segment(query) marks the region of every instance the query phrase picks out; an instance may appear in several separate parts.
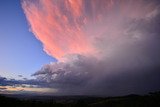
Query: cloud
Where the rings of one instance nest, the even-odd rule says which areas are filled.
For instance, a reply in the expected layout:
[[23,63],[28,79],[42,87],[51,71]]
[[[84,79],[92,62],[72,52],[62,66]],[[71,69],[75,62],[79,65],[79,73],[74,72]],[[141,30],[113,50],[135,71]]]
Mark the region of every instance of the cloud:
[[[39,40],[43,43],[44,49],[48,54],[54,57],[59,58],[65,55],[65,54],[76,53],[88,53],[93,50],[91,46],[90,46],[89,42],[82,31],[80,30],[83,30],[79,27],[83,24],[84,18],[79,18],[80,13],[81,15],[81,10],[80,8],[82,4],[80,0],[75,1],[69,0],[71,1],[52,1],[48,0],[44,1],[45,0],[41,0],[39,1],[34,2],[28,1],[23,1],[22,6],[29,22],[31,26],[32,31]],[[40,6],[39,5],[44,7],[41,8],[37,8]]]
[[90,79],[92,72],[89,71],[92,69],[94,69],[93,65],[96,65],[95,59],[91,58],[87,58],[83,56],[79,55],[75,54],[77,55],[72,55],[68,56],[69,60],[68,61],[60,62],[56,62],[49,64],[45,65],[38,71],[33,75],[38,77],[36,78],[43,81],[47,81],[49,83],[56,83],[60,86],[66,84],[64,85],[68,85],[72,86],[77,85],[77,86],[85,84],[87,80],[88,81]]
[[132,0],[128,1],[122,0],[71,0],[57,0],[53,1],[47,0],[31,1],[23,0],[22,5],[25,14],[29,23],[31,30],[34,34],[42,43],[46,53],[58,59],[58,61],[43,66],[40,70],[32,75],[38,78],[36,80],[46,82],[47,87],[55,88],[58,89],[58,94],[72,94],[117,95],[131,93],[142,93],[153,90],[158,90],[160,89],[158,81],[160,80],[160,75],[159,71],[160,61],[159,57],[160,53],[159,23],[160,13],[159,9],[160,7],[160,2],[157,0],[150,1],[146,0],[140,0],[136,1]]
[[18,77],[24,77],[22,75],[18,75]]
[[0,87],[0,91],[6,90],[8,88],[2,87]]
[[26,80],[19,80],[11,79],[3,77],[0,76],[0,94],[42,94],[55,93],[57,90],[53,88],[49,88],[47,84],[46,83],[46,82],[34,79]]

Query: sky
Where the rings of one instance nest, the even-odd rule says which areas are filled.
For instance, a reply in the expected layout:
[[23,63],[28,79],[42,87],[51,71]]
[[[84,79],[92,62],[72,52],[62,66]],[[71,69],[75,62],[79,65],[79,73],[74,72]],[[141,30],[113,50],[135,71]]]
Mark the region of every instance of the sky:
[[21,6],[21,2],[18,0],[10,1],[12,0],[2,0],[0,3],[0,14],[1,12],[0,21],[0,29],[0,54],[0,74],[1,76],[5,76],[11,78],[16,78],[20,77],[17,75],[22,75],[26,78],[32,78],[30,75],[34,73],[37,69],[44,64],[53,61],[54,63],[55,59],[49,56],[43,51],[42,44],[38,41],[37,40],[29,30],[27,21],[24,14]]
[[103,95],[108,96],[132,94],[143,94],[152,91],[160,91],[160,36],[159,38],[160,30],[160,4],[159,0],[97,0],[18,0],[16,1],[2,0],[0,4],[0,10],[1,14],[0,21],[0,44],[1,42],[0,49],[0,92],[9,94],[22,93],[34,93],[54,95]]

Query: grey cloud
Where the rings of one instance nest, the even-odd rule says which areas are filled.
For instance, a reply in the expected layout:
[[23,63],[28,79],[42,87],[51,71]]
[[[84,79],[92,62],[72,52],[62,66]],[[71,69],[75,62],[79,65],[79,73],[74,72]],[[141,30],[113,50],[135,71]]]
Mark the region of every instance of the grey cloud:
[[72,57],[72,60],[69,58],[69,61],[65,62],[58,62],[50,64],[44,65],[39,71],[34,74],[33,75],[33,76],[37,76],[38,81],[39,80],[43,80],[49,83],[52,83],[60,85],[58,86],[71,85],[76,85],[76,86],[84,84],[91,78],[92,73],[91,69],[93,69],[93,65],[95,65],[96,64],[95,59],[87,58],[85,56],[77,55],[69,55],[71,56],[67,56],[68,59],[68,57]]
[[18,77],[24,77],[22,75],[18,75]]
[[6,90],[8,88],[2,87],[0,87],[0,92],[2,90]]
[[[57,62],[45,65],[38,71],[32,75],[37,77],[37,80],[41,80],[46,82],[49,87],[53,87],[58,89],[60,94],[79,94],[112,95],[122,95],[132,93],[138,93],[142,94],[151,91],[160,90],[160,84],[159,86],[160,76],[160,35],[159,37],[160,31],[160,13],[157,7],[158,10],[155,16],[149,17],[147,16],[143,18],[137,19],[131,18],[121,21],[124,23],[122,31],[120,32],[121,36],[116,41],[112,41],[112,39],[106,40],[109,38],[105,38],[108,32],[104,32],[102,36],[104,35],[104,38],[100,40],[96,39],[97,46],[101,51],[104,56],[100,59],[96,58],[83,56],[79,55],[74,55],[66,56],[68,61],[61,62]],[[112,50],[110,51],[107,49],[109,48]],[[107,54],[111,52],[111,55]],[[112,33],[111,31],[111,36],[113,36]]]
[[17,86],[22,86],[23,88],[24,84],[26,85],[30,85],[33,86],[31,85],[35,86],[36,85],[40,87],[47,87],[47,86],[46,82],[35,79],[20,80],[12,79],[10,79],[3,77],[0,76],[0,86],[14,86],[12,87]]

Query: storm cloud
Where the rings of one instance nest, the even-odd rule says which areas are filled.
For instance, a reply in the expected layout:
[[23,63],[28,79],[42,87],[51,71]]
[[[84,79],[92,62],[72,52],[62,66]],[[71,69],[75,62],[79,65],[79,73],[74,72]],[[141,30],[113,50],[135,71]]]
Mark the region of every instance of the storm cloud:
[[57,58],[58,62],[54,62],[45,65],[33,75],[38,79],[36,80],[46,82],[47,86],[51,88],[55,88],[58,90],[57,94],[62,94],[99,95],[122,95],[132,93],[138,93],[142,94],[146,92],[159,90],[160,88],[160,37],[160,2],[157,0],[148,1],[150,0],[130,0],[132,1],[124,0],[73,0],[54,0],[56,1],[46,0],[32,1],[22,0],[22,6],[31,30],[37,38],[37,39],[41,41],[44,47],[45,52],[53,57]]

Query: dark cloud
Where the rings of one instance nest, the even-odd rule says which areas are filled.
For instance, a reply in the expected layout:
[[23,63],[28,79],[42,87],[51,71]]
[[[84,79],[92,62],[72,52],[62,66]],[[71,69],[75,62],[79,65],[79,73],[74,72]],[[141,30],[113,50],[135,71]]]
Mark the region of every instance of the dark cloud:
[[11,79],[3,77],[0,76],[0,86],[14,86],[12,87],[17,86],[22,86],[22,88],[24,84],[27,85],[38,85],[40,87],[46,87],[47,86],[46,82],[35,79],[31,79],[21,80]]
[[6,90],[8,88],[2,87],[0,87],[0,91]]
[[18,75],[18,77],[24,77],[22,75]]
[[0,75],[0,81],[3,81],[7,79],[5,77],[1,77]]
[[69,55],[71,56],[67,56],[67,58],[70,57],[72,57],[72,60],[69,58],[69,60],[65,62],[59,62],[45,65],[38,71],[32,76],[36,76],[38,80],[46,81],[48,84],[52,83],[54,83],[50,85],[56,87],[61,87],[70,86],[68,87],[83,86],[89,80],[91,79],[92,75],[91,71],[89,70],[94,69],[93,66],[94,65],[96,65],[95,59],[91,58],[90,59],[80,55]]
[[[120,26],[123,28],[119,34],[122,35],[114,43],[110,43],[112,39],[108,40],[108,36],[106,37],[110,33],[106,32],[103,33],[104,37],[103,39],[97,39],[96,44],[102,52],[104,56],[100,59],[92,57],[88,57],[81,55],[72,55],[66,56],[67,61],[57,62],[45,65],[38,71],[33,75],[37,77],[37,79],[47,82],[49,87],[57,88],[59,90],[58,94],[76,94],[107,95],[121,95],[133,93],[137,93],[142,94],[147,92],[152,91],[160,90],[160,35],[159,37],[160,31],[160,16],[159,5],[155,9],[142,18],[126,18],[126,20],[119,21],[125,25]],[[111,50],[111,54],[109,57],[108,50],[108,46]],[[112,31],[110,36],[114,36],[112,33]],[[148,0],[146,3],[150,3]]]

